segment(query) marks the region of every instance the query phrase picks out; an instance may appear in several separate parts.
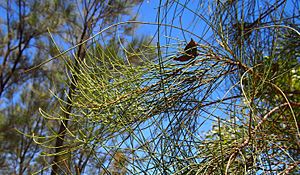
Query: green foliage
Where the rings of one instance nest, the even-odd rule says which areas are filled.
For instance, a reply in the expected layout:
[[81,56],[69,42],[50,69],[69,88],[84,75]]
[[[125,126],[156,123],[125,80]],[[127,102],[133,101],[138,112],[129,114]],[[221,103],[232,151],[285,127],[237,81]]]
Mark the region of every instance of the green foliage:
[[[138,65],[129,62],[117,55],[122,55],[114,44],[103,47],[98,43],[94,47],[87,51],[87,55],[84,61],[77,59],[74,62],[65,58],[69,80],[76,84],[76,90],[72,92],[72,110],[68,119],[71,123],[67,129],[67,136],[64,140],[64,145],[65,149],[60,152],[53,154],[43,153],[46,155],[63,155],[67,152],[71,151],[76,158],[76,150],[81,147],[97,147],[121,134],[128,132],[138,124],[146,120],[147,116],[146,102],[150,98],[142,95],[150,88],[143,85],[149,71],[158,67],[150,60],[141,60],[142,64]],[[49,128],[54,132],[46,137],[36,135],[40,140],[38,144],[45,147],[50,147],[52,143],[50,140],[60,136],[55,132],[55,128]],[[58,121],[65,120],[64,115],[55,113],[51,114],[41,111],[44,118],[50,121]],[[61,103],[60,107],[64,113],[68,112],[64,105],[68,102],[63,99],[58,99]],[[143,45],[141,49],[146,53],[148,52]],[[80,66],[76,68],[78,62]],[[76,76],[76,82],[73,81]]]
[[[86,151],[91,165],[98,168],[99,173],[111,172],[117,161],[121,161],[118,167],[129,174],[138,174],[143,172],[151,174],[233,174],[282,173],[297,173],[299,161],[299,131],[298,124],[299,108],[298,85],[299,55],[297,27],[288,28],[289,17],[281,11],[286,11],[285,2],[280,1],[256,11],[251,7],[251,3],[246,6],[239,1],[218,2],[199,3],[203,9],[194,9],[192,5],[178,2],[169,6],[167,11],[175,10],[171,22],[182,24],[180,14],[184,15],[184,10],[192,11],[196,19],[201,19],[202,23],[190,21],[196,29],[195,33],[188,28],[163,23],[166,18],[158,18],[165,30],[169,32],[165,45],[158,44],[157,55],[153,56],[156,49],[136,40],[120,49],[111,42],[105,47],[100,44],[86,50],[87,56],[83,62],[78,58],[74,61],[66,61],[68,77],[76,88],[72,93],[71,105],[73,110],[69,111],[61,105],[62,110],[70,116],[69,118],[46,111],[42,111],[43,116],[51,120],[69,121],[65,139],[67,149],[56,154],[70,153],[74,158],[82,151]],[[171,39],[178,37],[170,31],[180,29],[184,36],[188,33],[198,37],[196,41],[200,41],[197,46],[198,56],[183,63],[170,59],[175,57],[173,45]],[[203,24],[213,32],[210,36],[204,36],[208,33],[205,29],[202,36],[198,31]],[[127,156],[121,160],[113,156],[117,152]],[[60,136],[54,132],[48,139]],[[208,14],[204,9],[214,9]],[[278,25],[277,21],[283,21],[284,25]],[[48,142],[39,143],[44,146],[48,146]],[[159,39],[163,35],[158,30]],[[60,99],[63,105],[67,100]],[[248,18],[251,13],[253,18]]]

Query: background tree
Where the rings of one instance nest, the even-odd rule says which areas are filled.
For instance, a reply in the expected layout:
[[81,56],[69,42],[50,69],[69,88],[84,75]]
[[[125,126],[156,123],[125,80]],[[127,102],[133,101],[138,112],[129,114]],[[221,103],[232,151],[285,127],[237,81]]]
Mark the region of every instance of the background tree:
[[[50,54],[51,46],[48,41],[49,41],[48,29],[56,33],[63,27],[65,18],[70,18],[70,5],[61,6],[61,1],[15,1],[9,0],[1,2],[1,33],[1,45],[0,50],[1,56],[0,79],[0,95],[2,119],[1,130],[2,139],[1,146],[1,153],[3,160],[1,163],[1,171],[5,174],[23,174],[32,170],[30,166],[36,163],[35,159],[41,151],[34,143],[32,139],[18,133],[15,129],[25,133],[29,133],[36,132],[41,134],[45,134],[45,124],[44,120],[39,118],[38,113],[38,106],[42,106],[48,110],[51,105],[55,110],[55,104],[48,94],[48,90],[57,87],[59,69],[54,61],[46,68],[24,73],[32,66],[38,64],[47,57],[44,56]],[[53,68],[55,68],[55,72],[52,72]]]

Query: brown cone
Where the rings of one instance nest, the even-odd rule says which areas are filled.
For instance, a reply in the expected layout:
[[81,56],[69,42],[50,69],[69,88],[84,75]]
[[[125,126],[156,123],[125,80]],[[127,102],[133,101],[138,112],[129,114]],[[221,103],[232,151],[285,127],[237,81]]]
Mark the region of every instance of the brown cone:
[[174,60],[179,61],[187,61],[197,56],[198,55],[197,50],[197,44],[192,38],[191,41],[188,43],[184,49],[185,53],[184,55],[174,58]]

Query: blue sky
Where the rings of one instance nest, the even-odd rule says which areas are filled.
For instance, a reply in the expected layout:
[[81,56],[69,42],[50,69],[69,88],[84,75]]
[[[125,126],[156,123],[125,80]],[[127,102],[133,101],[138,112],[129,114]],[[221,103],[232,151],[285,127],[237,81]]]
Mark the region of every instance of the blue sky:
[[[165,26],[160,26],[160,41],[161,45],[167,43],[171,43],[188,42],[192,37],[195,41],[199,42],[199,38],[212,34],[211,32],[207,33],[207,28],[204,26],[207,26],[203,21],[196,17],[196,15],[193,11],[199,10],[200,4],[196,1],[192,1],[187,4],[180,4],[184,2],[183,0],[182,2],[177,4],[175,3],[169,4],[165,6],[162,3],[162,8],[160,8],[161,13],[160,16],[160,22],[169,25],[175,26],[176,27]],[[159,0],[148,0],[142,4],[138,12],[139,21],[148,22],[157,22],[158,20]],[[153,36],[157,39],[158,37],[156,32],[158,28],[158,26],[149,25],[145,24],[146,25],[140,25],[138,29],[138,34],[143,34]],[[210,9],[204,8],[200,11],[206,12],[207,15]],[[175,27],[182,28],[188,31],[184,31]],[[187,8],[184,8],[183,5],[186,5]]]

